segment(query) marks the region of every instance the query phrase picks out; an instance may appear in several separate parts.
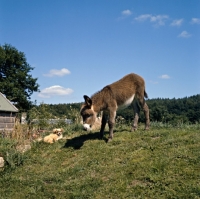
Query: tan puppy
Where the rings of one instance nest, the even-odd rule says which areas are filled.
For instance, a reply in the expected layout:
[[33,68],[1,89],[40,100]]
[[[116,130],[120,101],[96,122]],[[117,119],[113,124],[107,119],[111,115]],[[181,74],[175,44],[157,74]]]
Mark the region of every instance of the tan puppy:
[[45,136],[43,140],[44,142],[52,144],[53,143],[60,139],[64,138],[63,137],[62,133],[63,129],[53,129],[53,133],[47,136]]

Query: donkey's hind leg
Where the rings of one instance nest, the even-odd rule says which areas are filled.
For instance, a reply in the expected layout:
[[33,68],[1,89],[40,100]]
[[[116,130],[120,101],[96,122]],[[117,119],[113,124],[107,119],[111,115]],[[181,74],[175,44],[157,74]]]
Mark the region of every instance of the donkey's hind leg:
[[134,111],[134,116],[132,128],[131,130],[133,131],[137,130],[139,116],[140,110],[140,108],[136,100],[134,100],[132,104]]
[[145,124],[145,130],[148,130],[149,128],[150,123],[149,114],[149,109],[147,104],[146,103],[144,98],[142,97],[140,98],[139,99],[140,105],[142,108],[143,109],[146,121]]
[[145,130],[148,130],[150,125],[149,113],[149,109],[147,103],[146,105],[146,101],[143,106],[143,110],[145,115],[146,122],[145,123]]

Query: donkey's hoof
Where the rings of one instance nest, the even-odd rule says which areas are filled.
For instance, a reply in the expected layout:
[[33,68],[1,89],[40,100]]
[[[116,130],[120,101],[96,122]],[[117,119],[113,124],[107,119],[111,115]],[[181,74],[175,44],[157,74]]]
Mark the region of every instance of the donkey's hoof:
[[103,136],[99,136],[99,140],[103,140]]
[[132,132],[137,131],[137,127],[132,127],[131,130]]
[[108,138],[107,143],[111,142],[112,140],[112,138]]

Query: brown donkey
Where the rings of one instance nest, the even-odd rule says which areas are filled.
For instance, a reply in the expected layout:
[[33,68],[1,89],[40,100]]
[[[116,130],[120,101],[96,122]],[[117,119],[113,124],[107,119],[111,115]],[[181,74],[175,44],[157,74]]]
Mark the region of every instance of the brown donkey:
[[[125,76],[121,79],[105,87],[100,91],[96,93],[90,98],[88,96],[84,95],[85,102],[82,106],[80,112],[83,119],[83,126],[85,130],[89,130],[95,122],[97,115],[101,110],[103,113],[100,133],[100,137],[103,138],[105,126],[108,119],[109,131],[109,137],[108,141],[111,141],[113,137],[113,127],[115,123],[116,112],[118,108],[122,108],[127,106],[131,104],[135,96],[136,97],[145,114],[146,121],[145,128],[146,130],[149,129],[150,120],[149,119],[149,109],[143,97],[147,98],[147,94],[145,91],[145,83],[143,78],[136,74],[132,73]],[[133,122],[132,130],[136,130],[138,122],[140,109],[137,103],[133,103],[134,113],[135,111],[135,116]]]

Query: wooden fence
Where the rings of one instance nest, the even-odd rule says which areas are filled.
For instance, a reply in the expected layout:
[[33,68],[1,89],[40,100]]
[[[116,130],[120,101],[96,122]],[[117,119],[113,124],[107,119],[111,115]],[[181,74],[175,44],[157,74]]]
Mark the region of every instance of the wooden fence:
[[15,119],[17,118],[13,117],[0,117],[0,130],[13,130],[15,123]]

